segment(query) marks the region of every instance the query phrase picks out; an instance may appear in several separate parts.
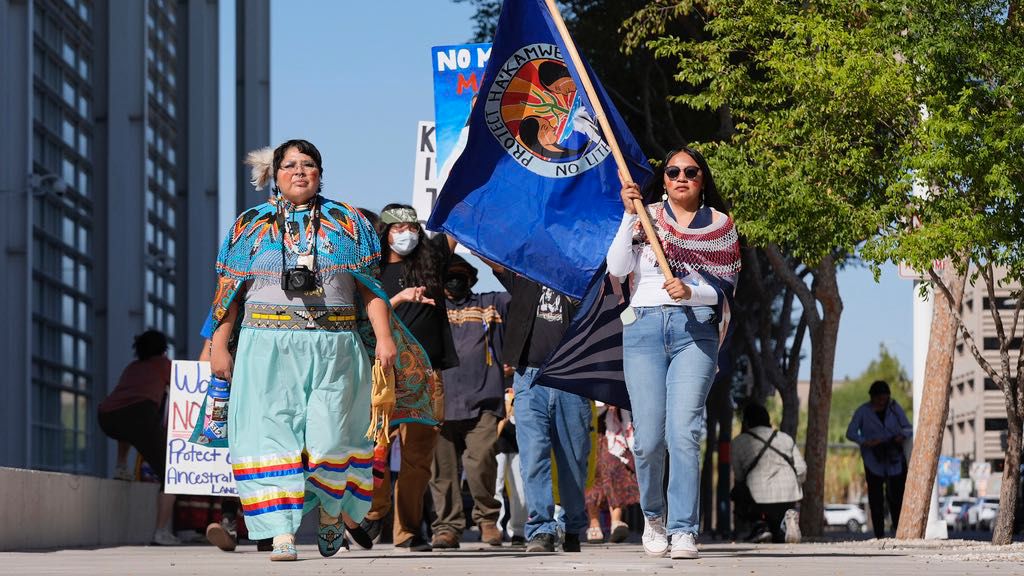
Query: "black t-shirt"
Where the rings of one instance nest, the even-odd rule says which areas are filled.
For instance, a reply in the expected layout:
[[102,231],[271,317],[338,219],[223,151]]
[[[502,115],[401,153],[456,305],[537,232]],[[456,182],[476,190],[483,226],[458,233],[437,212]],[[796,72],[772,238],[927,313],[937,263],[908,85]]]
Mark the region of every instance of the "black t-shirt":
[[[458,365],[458,360],[451,334],[443,291],[439,289],[426,295],[435,300],[435,305],[416,303],[403,303],[395,307],[395,313],[424,349],[435,369],[444,370]],[[384,266],[380,276],[381,286],[390,299],[408,286],[403,282],[404,268],[402,262]],[[433,239],[425,241],[431,242],[438,259],[437,265],[442,272],[438,275],[439,281],[444,282],[444,271],[451,253],[444,235],[440,234]]]
[[562,296],[548,288],[542,286],[539,300],[528,345],[529,348],[527,362],[528,367],[541,367],[547,358],[558,345],[566,328],[563,323]]

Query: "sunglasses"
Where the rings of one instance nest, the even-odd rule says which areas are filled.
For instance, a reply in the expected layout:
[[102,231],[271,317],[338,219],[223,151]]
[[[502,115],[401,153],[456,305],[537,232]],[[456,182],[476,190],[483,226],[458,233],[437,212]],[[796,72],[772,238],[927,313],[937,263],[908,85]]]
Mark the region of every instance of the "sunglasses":
[[670,180],[674,181],[678,179],[681,173],[684,175],[687,180],[694,180],[699,175],[701,170],[698,166],[688,166],[682,169],[677,166],[670,166],[665,169],[665,174]]

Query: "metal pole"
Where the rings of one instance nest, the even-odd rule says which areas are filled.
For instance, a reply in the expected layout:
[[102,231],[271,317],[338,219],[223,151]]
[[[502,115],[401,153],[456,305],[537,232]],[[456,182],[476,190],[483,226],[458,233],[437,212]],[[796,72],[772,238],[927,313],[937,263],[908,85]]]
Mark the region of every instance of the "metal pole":
[[[35,339],[33,335],[33,303],[32,299],[33,279],[33,268],[34,190],[32,186],[33,160],[31,152],[28,156],[26,171],[28,178],[25,194],[26,209],[25,284],[25,349],[24,368],[27,388],[25,392],[25,467],[29,469],[33,468],[33,404],[34,384],[32,374],[32,349]],[[34,112],[33,107],[33,58],[29,57],[28,69],[27,96],[28,118],[25,145],[27,150],[33,150],[33,140],[32,136]],[[34,0],[28,0],[27,5],[26,24],[26,55],[33,55],[34,17]]]

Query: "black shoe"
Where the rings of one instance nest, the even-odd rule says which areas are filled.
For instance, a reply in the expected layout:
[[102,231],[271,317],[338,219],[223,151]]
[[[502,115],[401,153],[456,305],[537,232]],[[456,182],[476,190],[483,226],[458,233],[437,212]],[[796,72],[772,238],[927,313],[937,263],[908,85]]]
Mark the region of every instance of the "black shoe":
[[564,536],[562,547],[563,552],[581,552],[581,545],[579,535],[567,533]]
[[261,552],[269,552],[273,550],[273,538],[268,538],[264,539],[257,540],[257,550]]
[[527,542],[526,551],[530,553],[549,552],[555,552],[555,537],[553,534],[545,533],[541,533],[536,535]]
[[525,537],[521,536],[513,536],[510,541],[510,546],[515,547],[525,547],[526,543]]
[[394,547],[395,551],[408,552],[432,552],[432,547],[430,543],[419,535],[415,535],[401,543],[395,544]]
[[367,529],[367,523],[376,523],[376,532],[378,536],[380,530],[379,521],[371,521],[363,520],[356,528],[350,528],[346,527],[346,531],[349,537],[360,547],[367,550],[372,549],[374,542],[374,538]]

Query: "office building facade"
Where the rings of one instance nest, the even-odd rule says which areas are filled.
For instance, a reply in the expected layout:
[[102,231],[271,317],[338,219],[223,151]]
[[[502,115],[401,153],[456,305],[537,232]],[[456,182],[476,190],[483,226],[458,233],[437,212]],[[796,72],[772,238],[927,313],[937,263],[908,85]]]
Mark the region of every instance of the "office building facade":
[[[6,209],[7,229],[0,237],[4,267],[2,296],[10,311],[0,344],[6,370],[0,466],[103,475],[111,468],[112,446],[96,425],[96,407],[117,382],[122,369],[133,359],[132,339],[147,328],[167,333],[174,357],[196,357],[201,346],[198,335],[213,293],[213,264],[221,233],[218,229],[219,4],[208,0],[0,0],[3,53],[0,57],[0,114],[5,128],[0,135],[0,196]],[[264,108],[247,112],[269,123],[269,97]],[[268,1],[246,2],[246,11],[269,9]],[[252,34],[269,44],[269,34]]]
[[[974,463],[990,463],[992,477],[997,478],[1002,474],[1005,456],[1008,447],[1006,443],[1007,418],[1004,394],[981,368],[960,334],[958,334],[951,383],[949,415],[943,441],[943,453]],[[990,364],[998,368],[1000,364],[999,345],[993,311],[998,311],[1006,330],[1011,326],[1016,300],[1010,295],[1021,287],[1013,285],[995,288],[995,299],[990,298],[981,278],[976,285],[966,287],[962,307],[962,316],[984,357]],[[1016,366],[1021,336],[1018,327],[1018,335],[1010,347],[1011,365]],[[1006,277],[1002,271],[996,270],[997,280]]]

